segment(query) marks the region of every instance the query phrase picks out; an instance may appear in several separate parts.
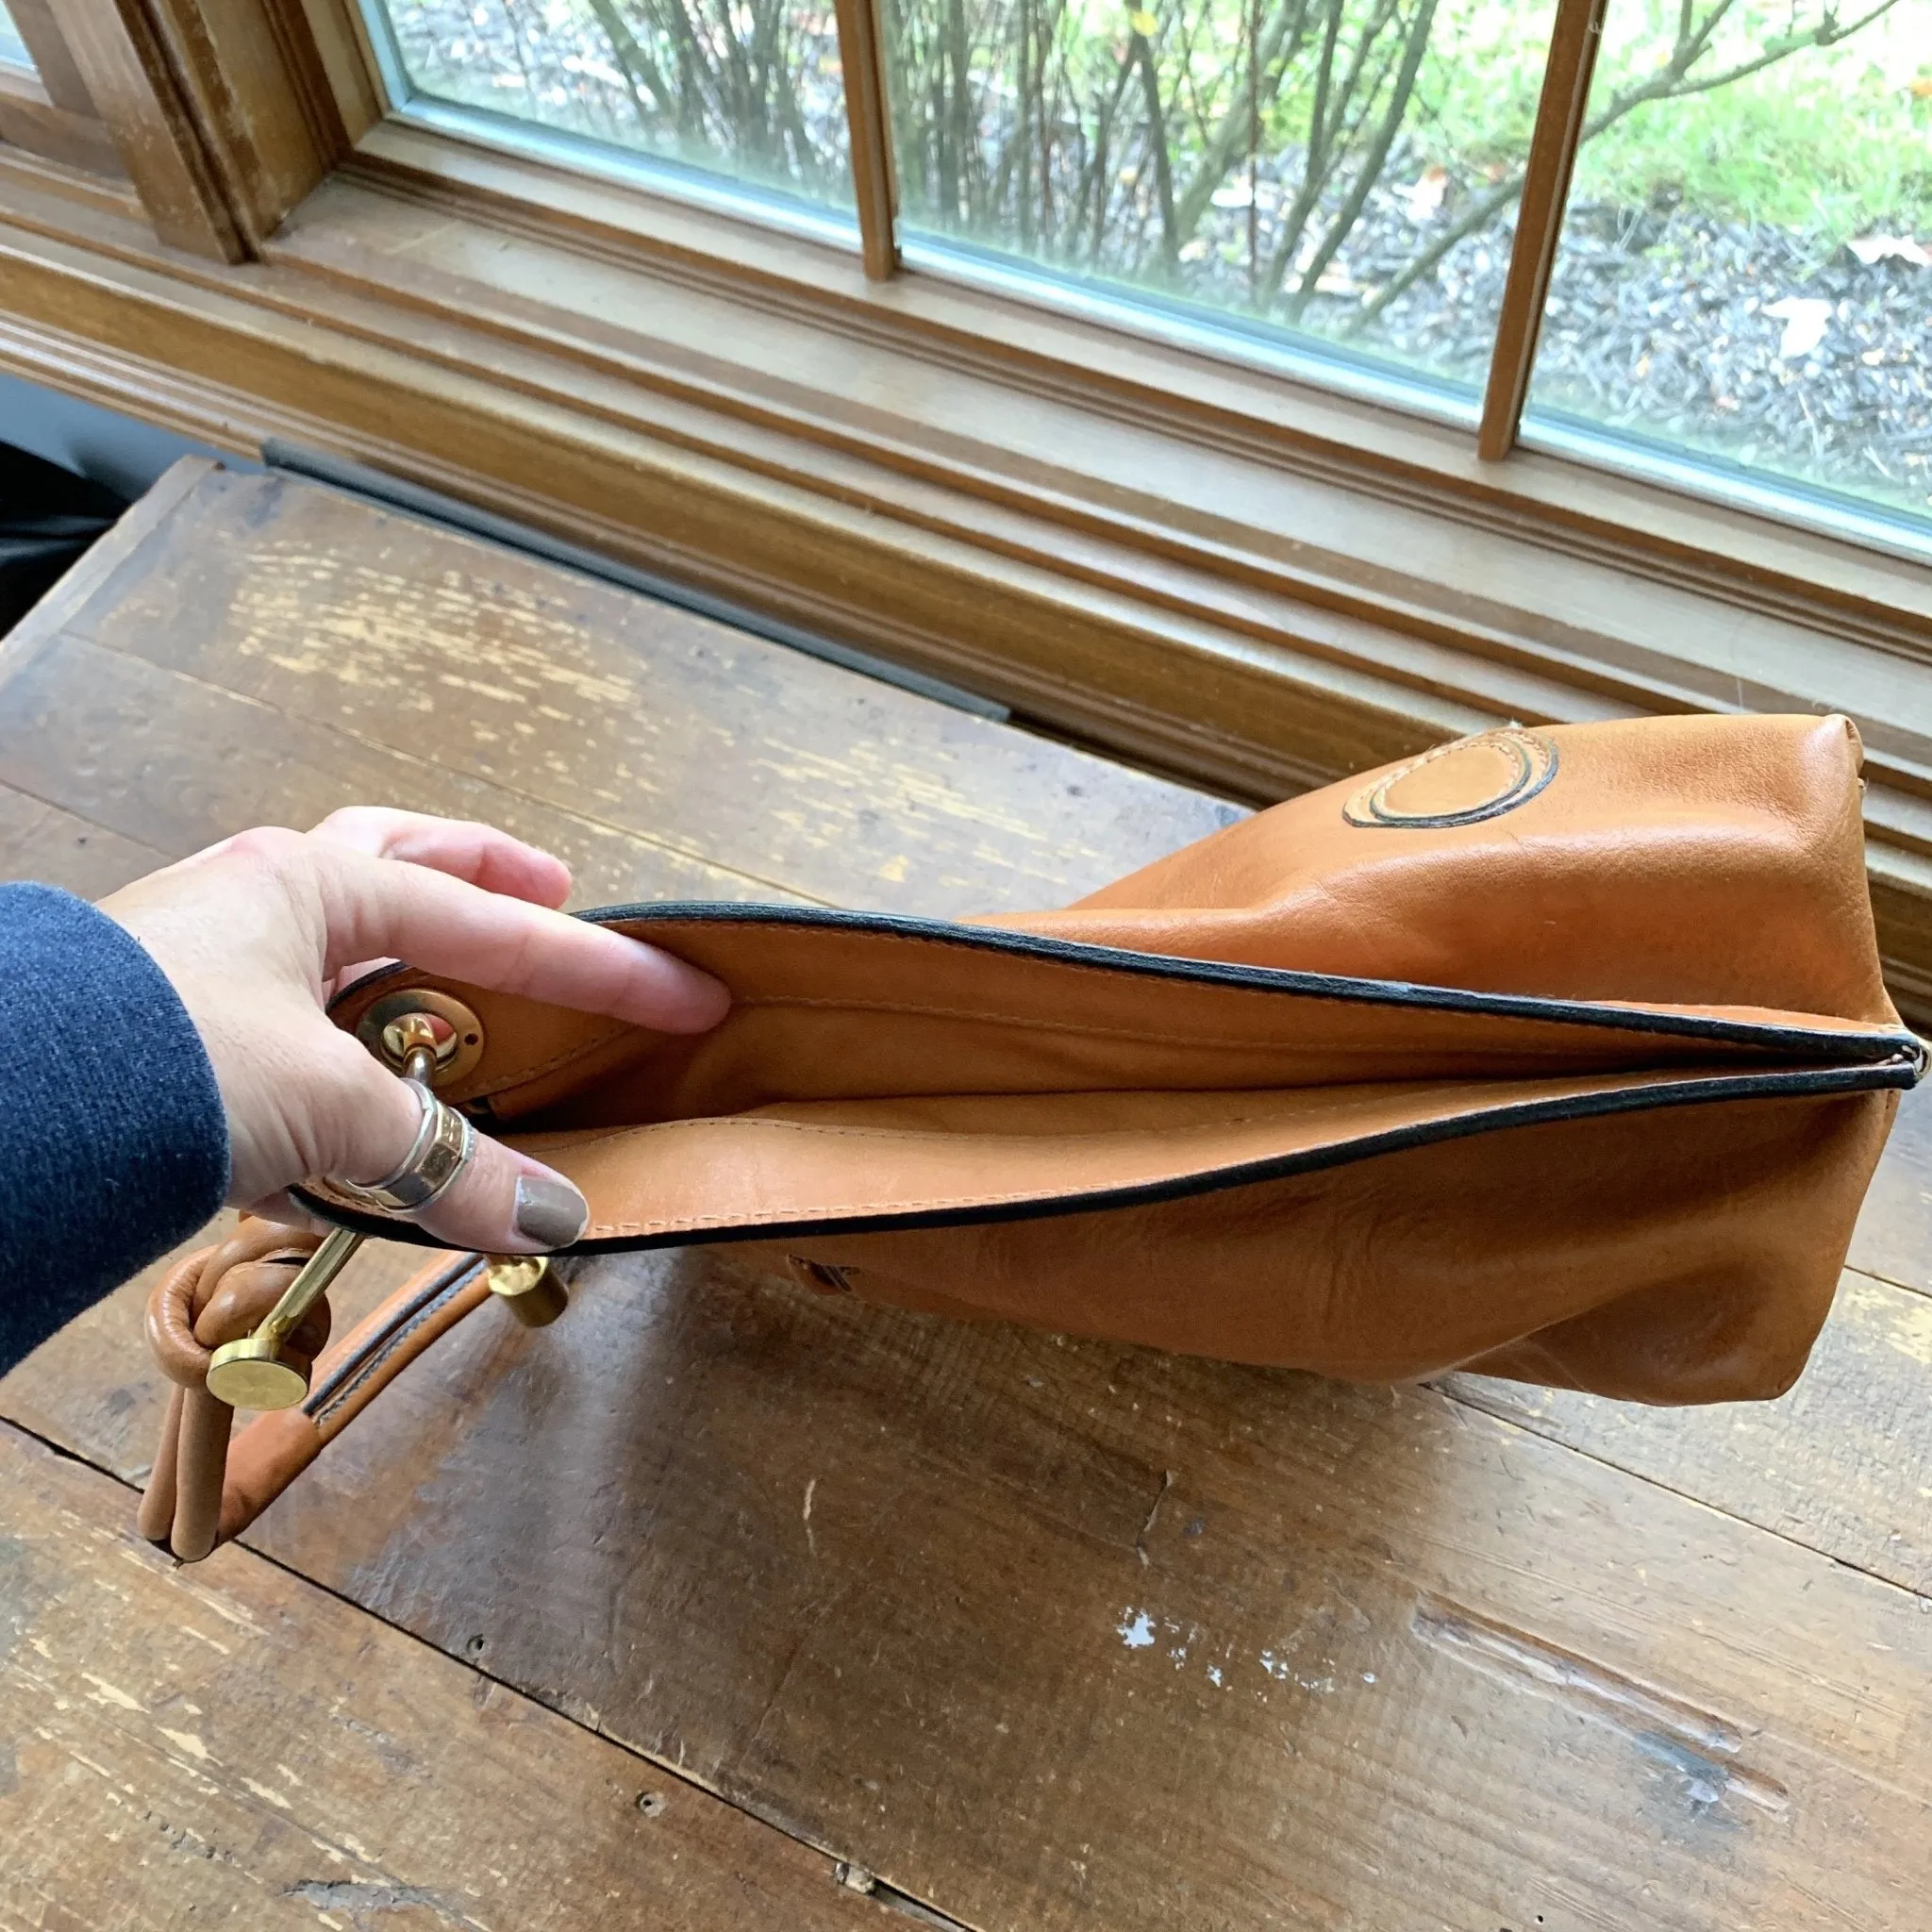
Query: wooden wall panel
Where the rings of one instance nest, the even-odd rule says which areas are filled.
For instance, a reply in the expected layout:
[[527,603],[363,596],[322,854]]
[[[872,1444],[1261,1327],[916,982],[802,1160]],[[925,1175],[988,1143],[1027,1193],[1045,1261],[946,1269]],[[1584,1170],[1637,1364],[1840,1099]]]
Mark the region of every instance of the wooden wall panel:
[[258,248],[348,150],[348,137],[309,36],[308,21],[296,0],[144,0],[170,47],[204,143],[248,244]]
[[33,60],[35,72],[52,105],[70,112],[92,118],[97,115],[97,107],[73,57],[50,0],[8,0],[7,11]]
[[54,102],[39,79],[0,67],[0,141],[67,166],[108,176],[125,177],[120,155],[104,124],[91,110],[79,111]]

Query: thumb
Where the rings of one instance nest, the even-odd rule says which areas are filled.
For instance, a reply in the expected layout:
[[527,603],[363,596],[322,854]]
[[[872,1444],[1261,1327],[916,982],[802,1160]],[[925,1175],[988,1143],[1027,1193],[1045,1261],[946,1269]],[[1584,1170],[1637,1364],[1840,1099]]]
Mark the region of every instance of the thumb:
[[[581,1237],[590,1219],[587,1200],[574,1184],[542,1164],[476,1132],[472,1156],[441,1194],[407,1217],[448,1246],[499,1254],[545,1252],[568,1246]],[[351,1106],[341,1110],[342,1129],[325,1175],[367,1186],[389,1178],[408,1157],[422,1123],[421,1106],[412,1088],[357,1052],[367,1073]]]

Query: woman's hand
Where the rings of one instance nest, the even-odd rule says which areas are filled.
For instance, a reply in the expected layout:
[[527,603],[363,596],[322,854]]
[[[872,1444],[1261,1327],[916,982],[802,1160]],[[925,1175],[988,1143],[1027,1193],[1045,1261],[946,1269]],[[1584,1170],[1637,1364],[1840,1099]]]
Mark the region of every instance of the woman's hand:
[[[703,1032],[724,1018],[730,996],[715,978],[649,945],[557,912],[571,888],[564,863],[487,826],[376,808],[338,810],[307,835],[275,827],[243,832],[103,899],[99,908],[136,938],[175,987],[204,1041],[226,1110],[231,1144],[230,1203],[277,1220],[306,1221],[283,1191],[312,1174],[369,1183],[391,1173],[409,1152],[419,1108],[406,1086],[325,1015],[334,987],[369,965],[392,958],[488,987],[673,1032]],[[478,1134],[474,1160],[417,1220],[450,1245],[498,1253],[542,1251],[569,1244],[583,1232],[589,1210],[576,1188],[541,1164]]]

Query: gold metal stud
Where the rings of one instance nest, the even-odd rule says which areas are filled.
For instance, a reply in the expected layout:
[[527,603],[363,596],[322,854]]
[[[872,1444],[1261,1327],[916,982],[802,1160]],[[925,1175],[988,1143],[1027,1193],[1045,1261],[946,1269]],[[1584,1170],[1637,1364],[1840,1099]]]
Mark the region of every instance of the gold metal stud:
[[292,1407],[306,1399],[310,1378],[297,1364],[281,1358],[282,1341],[252,1335],[216,1349],[205,1380],[209,1394],[235,1408],[259,1411]]
[[487,1282],[491,1293],[501,1298],[513,1316],[526,1327],[543,1327],[556,1320],[568,1307],[568,1291],[545,1256],[491,1257]]

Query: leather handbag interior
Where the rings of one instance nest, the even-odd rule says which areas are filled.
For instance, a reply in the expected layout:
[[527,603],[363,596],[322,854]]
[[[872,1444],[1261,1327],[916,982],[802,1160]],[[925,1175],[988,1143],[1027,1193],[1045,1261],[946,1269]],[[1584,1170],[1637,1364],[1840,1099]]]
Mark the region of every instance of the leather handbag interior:
[[[1407,1379],[1458,1366],[1660,1402],[1776,1394],[1796,1375],[1822,1319],[1897,1099],[1925,1060],[1884,992],[1864,875],[1857,735],[1842,718],[1676,718],[1489,733],[1258,813],[1063,910],[970,924],[779,907],[649,904],[585,913],[702,965],[732,989],[732,1012],[708,1036],[667,1036],[393,967],[346,991],[334,1016],[353,1030],[425,995],[457,1002],[469,1049],[440,1095],[576,1182],[592,1208],[584,1252],[721,1241],[873,1300],[1368,1379]],[[315,1188],[305,1198],[327,1219],[408,1240],[419,1233]]]

